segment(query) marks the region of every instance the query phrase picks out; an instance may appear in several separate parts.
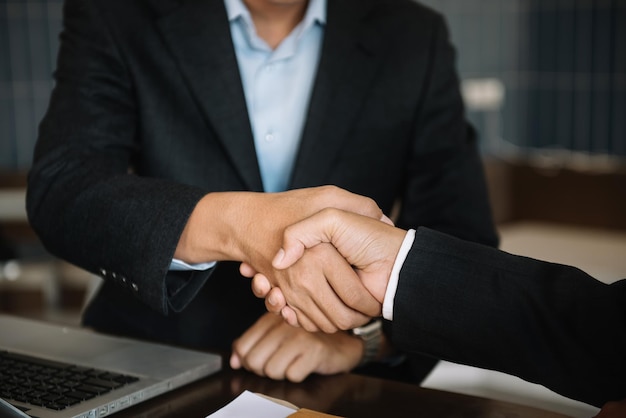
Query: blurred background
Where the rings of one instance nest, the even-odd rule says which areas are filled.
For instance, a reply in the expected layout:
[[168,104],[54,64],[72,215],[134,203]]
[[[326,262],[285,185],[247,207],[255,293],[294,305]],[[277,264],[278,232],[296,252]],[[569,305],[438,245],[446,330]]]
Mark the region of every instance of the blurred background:
[[0,0],[0,311],[50,318],[54,320],[75,323],[84,299],[87,274],[78,269],[56,260],[47,254],[28,225],[24,205],[26,177],[31,161],[39,123],[46,109],[53,84],[52,74],[55,66],[62,20],[62,0],[12,1]]
[[[479,132],[494,213],[502,239],[502,248],[510,252],[577,266],[608,284],[626,275],[626,0],[423,0],[425,4],[445,14],[458,56],[457,62],[469,119]],[[48,104],[61,24],[62,0],[0,0],[0,311],[75,325],[79,323],[80,312],[99,279],[46,253],[27,224],[24,206],[25,187],[38,125]],[[427,386],[539,406],[575,416],[589,416],[595,409],[559,397],[542,388],[507,376],[444,363],[426,381]]]

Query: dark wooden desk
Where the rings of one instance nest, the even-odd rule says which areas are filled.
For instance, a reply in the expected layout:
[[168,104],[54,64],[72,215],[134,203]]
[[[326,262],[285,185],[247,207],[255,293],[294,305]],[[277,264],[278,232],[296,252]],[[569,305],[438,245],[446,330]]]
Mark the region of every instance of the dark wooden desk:
[[438,418],[452,417],[457,418],[564,418],[564,415],[519,405],[419,387],[413,385],[349,374],[330,376],[313,376],[299,384],[274,381],[256,376],[248,372],[231,370],[226,366],[221,372],[157,398],[115,414],[119,418],[165,418],[170,417],[203,418],[227,404],[244,390],[261,393],[276,398],[285,400],[297,406],[346,417],[365,418],[429,417]]

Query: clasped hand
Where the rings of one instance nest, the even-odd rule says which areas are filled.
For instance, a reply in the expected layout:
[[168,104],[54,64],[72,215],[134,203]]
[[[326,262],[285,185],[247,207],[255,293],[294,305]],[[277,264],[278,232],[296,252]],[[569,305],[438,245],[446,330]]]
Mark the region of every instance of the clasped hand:
[[[372,317],[380,315],[382,298],[380,290],[385,288],[395,254],[385,255],[387,248],[384,240],[372,240],[368,235],[382,226],[393,229],[379,220],[384,218],[381,210],[372,199],[354,194],[334,186],[324,186],[277,193],[233,192],[213,192],[202,198],[192,213],[181,235],[174,258],[190,263],[229,260],[242,262],[241,273],[248,277],[258,276],[252,282],[257,296],[263,297],[272,290],[267,300],[284,304],[280,309],[290,324],[299,324],[308,331],[322,330],[328,333],[353,328],[366,322]],[[276,312],[275,304],[265,303],[270,311]],[[272,261],[277,253],[285,256]]]
[[[282,246],[272,261],[272,265],[279,276],[284,272],[289,272],[287,281],[274,278],[256,271],[244,263],[240,269],[245,276],[253,277],[252,288],[255,295],[266,299],[266,307],[271,312],[280,313],[289,324],[303,327],[309,331],[333,332],[337,329],[349,329],[366,323],[371,317],[380,315],[389,277],[406,231],[393,227],[391,221],[384,216],[379,220],[334,208],[327,208],[285,229]],[[377,303],[375,311],[361,301],[369,301],[363,291],[373,296]],[[347,315],[353,309],[364,315]],[[356,285],[355,276],[357,280],[362,286]]]
[[243,274],[249,276],[257,272],[264,274],[271,286],[280,288],[288,299],[291,307],[299,312],[299,318],[305,329],[313,331],[320,329],[330,333],[362,323],[380,313],[380,304],[367,290],[348,262],[330,244],[317,246],[288,268],[277,269],[272,266],[272,259],[280,247],[285,228],[325,208],[332,207],[379,219],[383,213],[373,200],[333,186],[323,186],[275,193],[230,192],[208,194],[198,204],[191,216],[179,243],[175,257],[191,263],[209,260],[236,260],[244,263],[241,269]]

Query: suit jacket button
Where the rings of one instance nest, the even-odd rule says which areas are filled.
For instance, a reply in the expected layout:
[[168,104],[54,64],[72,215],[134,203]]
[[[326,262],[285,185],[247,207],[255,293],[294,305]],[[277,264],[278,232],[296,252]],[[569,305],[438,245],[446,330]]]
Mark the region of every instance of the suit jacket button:
[[106,277],[107,273],[106,269],[102,268],[101,267],[100,272],[101,276]]
[[139,288],[137,284],[133,282],[131,282],[131,287],[133,291],[138,292]]

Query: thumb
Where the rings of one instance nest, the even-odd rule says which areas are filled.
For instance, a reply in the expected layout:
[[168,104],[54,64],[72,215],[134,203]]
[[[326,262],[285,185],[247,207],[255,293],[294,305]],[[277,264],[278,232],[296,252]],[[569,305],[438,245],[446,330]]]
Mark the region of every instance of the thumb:
[[305,247],[300,241],[296,241],[290,244],[286,242],[282,243],[284,248],[280,248],[276,255],[272,261],[273,267],[279,270],[285,269],[289,267],[299,260],[304,253]]
[[327,208],[301,221],[286,228],[283,235],[283,243],[282,247],[277,253],[272,262],[273,267],[277,269],[286,269],[295,263],[303,256],[305,249],[313,247],[323,242],[332,243],[332,239],[336,227],[337,217],[342,211],[338,209]]

